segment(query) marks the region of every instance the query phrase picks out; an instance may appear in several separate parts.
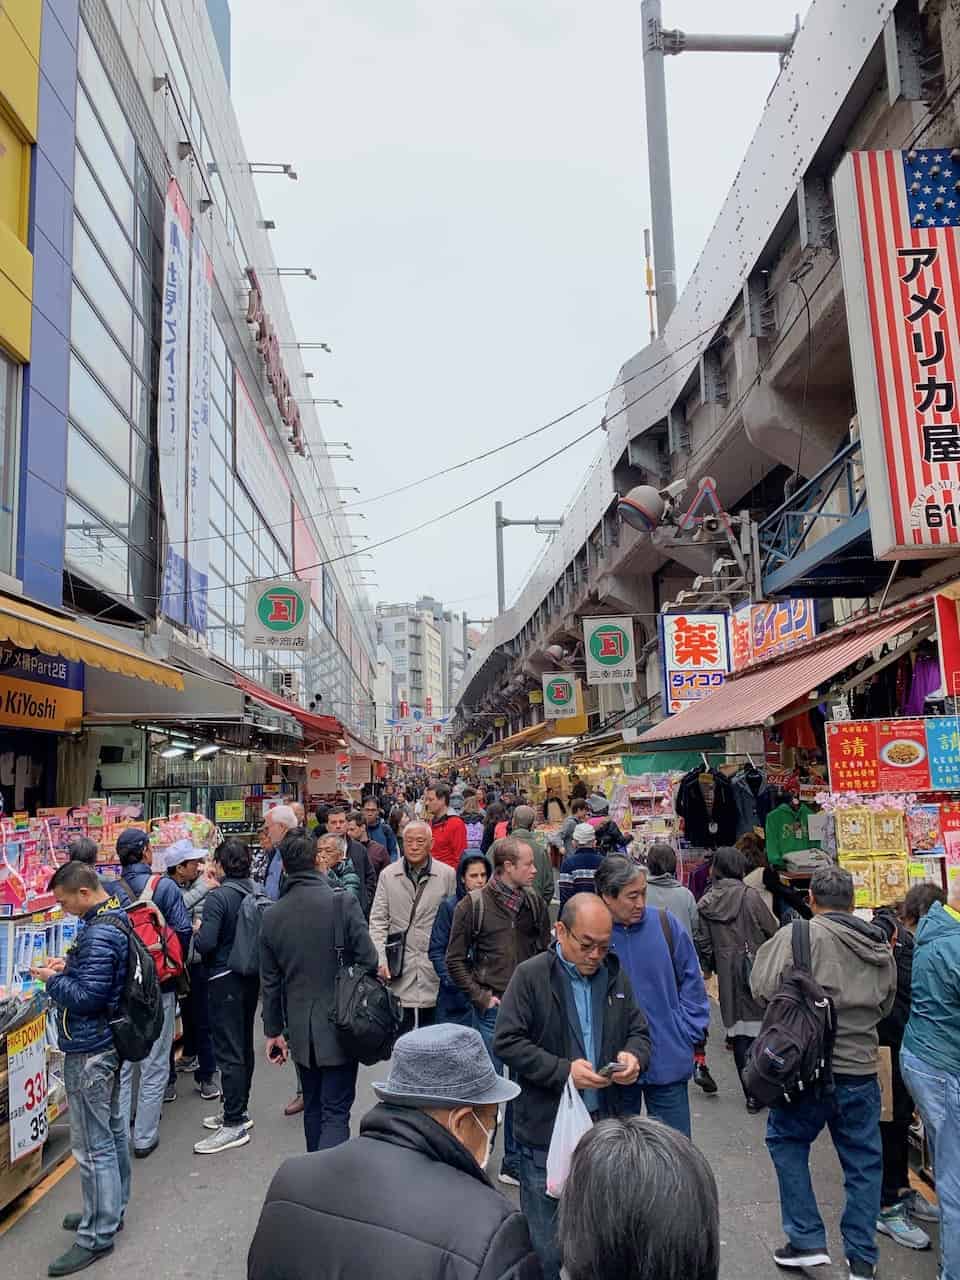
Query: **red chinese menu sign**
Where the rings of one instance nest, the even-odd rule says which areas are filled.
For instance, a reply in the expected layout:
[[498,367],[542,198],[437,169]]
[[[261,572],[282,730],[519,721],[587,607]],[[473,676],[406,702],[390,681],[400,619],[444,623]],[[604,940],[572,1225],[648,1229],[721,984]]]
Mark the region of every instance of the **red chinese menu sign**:
[[956,717],[927,717],[869,721],[833,722],[826,726],[827,757],[831,790],[867,793],[885,792],[906,793],[960,789],[960,720]]
[[830,784],[831,791],[876,792],[879,788],[879,768],[875,722],[844,722],[828,723],[826,727],[826,742]]

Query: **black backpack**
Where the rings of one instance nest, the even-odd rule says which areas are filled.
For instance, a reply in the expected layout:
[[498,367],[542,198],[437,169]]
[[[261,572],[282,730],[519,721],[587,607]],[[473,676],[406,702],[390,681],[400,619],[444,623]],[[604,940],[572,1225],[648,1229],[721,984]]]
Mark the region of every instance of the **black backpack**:
[[260,975],[260,939],[263,915],[268,908],[273,905],[273,900],[258,888],[251,893],[235,882],[225,881],[222,887],[235,889],[243,896],[237,914],[234,939],[227,960],[229,970],[242,976]]
[[164,1016],[160,985],[153,959],[147,947],[127,921],[111,916],[106,916],[99,922],[119,929],[127,937],[127,967],[123,990],[116,1006],[110,1013],[108,1021],[117,1053],[122,1061],[139,1062],[146,1058],[162,1031]]
[[335,889],[335,944],[338,966],[335,984],[332,1018],[342,1047],[350,1057],[368,1066],[390,1058],[403,1018],[400,1003],[390,990],[374,975],[352,963],[345,963],[345,937],[344,928],[345,890]]
[[811,965],[810,924],[803,919],[792,922],[792,964],[784,968],[779,985],[767,1006],[759,1034],[753,1042],[743,1073],[745,1092],[770,1108],[791,1105],[809,1097],[818,1097],[833,1091],[832,1055],[836,1028],[836,1017],[833,1002],[813,977]]

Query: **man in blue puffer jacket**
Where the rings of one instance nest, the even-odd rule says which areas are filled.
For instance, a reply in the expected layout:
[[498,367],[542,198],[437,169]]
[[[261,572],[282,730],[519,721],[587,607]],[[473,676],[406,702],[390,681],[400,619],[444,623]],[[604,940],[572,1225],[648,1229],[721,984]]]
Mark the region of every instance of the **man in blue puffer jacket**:
[[63,1228],[77,1232],[74,1245],[48,1267],[49,1276],[69,1276],[112,1251],[115,1233],[122,1227],[130,1186],[128,1123],[120,1107],[120,1063],[108,1021],[123,992],[126,975],[128,947],[126,916],[117,897],[106,894],[93,867],[73,861],[57,869],[48,886],[65,911],[80,918],[85,925],[68,955],[32,972],[46,984],[47,994],[57,1007],[59,1048],[65,1055],[64,1076],[68,1100],[72,1150],[80,1171],[83,1211],[65,1216]]
[[[146,1059],[139,1064],[140,1076],[133,1139],[134,1157],[147,1158],[159,1144],[159,1128],[164,1097],[168,1087],[170,1058],[176,1015],[176,978],[160,984],[164,1015],[163,1030]],[[145,831],[131,828],[122,831],[117,841],[117,851],[122,870],[121,881],[135,902],[140,898],[154,874],[149,864],[148,836]],[[178,934],[184,958],[188,955],[193,929],[191,917],[177,884],[167,875],[156,875],[153,900],[168,926]],[[131,1113],[134,1063],[125,1063],[122,1068],[121,1104],[128,1121]],[[174,1100],[175,1086],[171,1091]]]

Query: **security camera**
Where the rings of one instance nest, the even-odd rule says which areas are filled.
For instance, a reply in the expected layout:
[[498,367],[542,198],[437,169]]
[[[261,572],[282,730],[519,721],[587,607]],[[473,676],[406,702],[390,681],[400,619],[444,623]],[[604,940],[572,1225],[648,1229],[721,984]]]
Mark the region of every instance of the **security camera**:
[[687,481],[684,477],[673,482],[658,491],[662,496],[671,501],[681,496],[687,488]]

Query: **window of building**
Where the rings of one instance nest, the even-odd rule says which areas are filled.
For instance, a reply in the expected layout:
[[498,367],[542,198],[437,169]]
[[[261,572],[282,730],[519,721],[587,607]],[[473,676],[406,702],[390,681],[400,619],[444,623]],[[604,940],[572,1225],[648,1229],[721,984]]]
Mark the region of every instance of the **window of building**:
[[19,431],[20,378],[19,367],[0,352],[0,572],[12,572],[14,565],[16,515],[15,506],[17,490],[17,466]]

